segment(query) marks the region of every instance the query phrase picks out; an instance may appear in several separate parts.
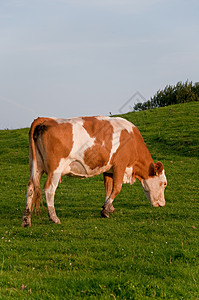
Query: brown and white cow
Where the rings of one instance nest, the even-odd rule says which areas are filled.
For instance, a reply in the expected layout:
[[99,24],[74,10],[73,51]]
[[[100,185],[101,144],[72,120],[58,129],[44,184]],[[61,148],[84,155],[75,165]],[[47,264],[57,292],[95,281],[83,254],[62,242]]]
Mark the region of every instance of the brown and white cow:
[[149,152],[137,127],[125,119],[118,117],[99,117],[84,117],[68,119],[46,118],[38,118],[32,122],[29,134],[29,155],[30,177],[27,187],[27,199],[26,208],[23,217],[22,226],[31,226],[31,213],[33,209],[39,209],[41,200],[40,179],[43,173],[47,173],[47,179],[44,187],[49,217],[50,220],[56,223],[61,223],[56,214],[54,206],[54,197],[57,186],[63,175],[73,176],[80,178],[88,178],[103,173],[106,193],[106,198],[101,215],[108,218],[110,213],[114,211],[113,202],[115,198],[119,193],[123,183],[128,183],[133,184],[137,178],[141,183],[146,196],[154,207],[165,206],[164,190],[167,184],[166,178],[163,166],[160,161],[155,164]]

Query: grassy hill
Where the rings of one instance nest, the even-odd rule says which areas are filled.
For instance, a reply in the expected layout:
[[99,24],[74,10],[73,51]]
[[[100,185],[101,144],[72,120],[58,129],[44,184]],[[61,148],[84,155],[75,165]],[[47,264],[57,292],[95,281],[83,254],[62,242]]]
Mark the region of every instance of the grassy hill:
[[0,197],[0,299],[104,299],[199,299],[199,198],[198,194],[199,162],[199,106],[198,102],[193,102],[147,111],[126,114],[122,116],[138,126],[155,161],[161,160],[164,164],[168,181],[168,186],[165,193],[166,206],[162,208],[155,208],[151,207],[144,195],[141,185],[137,182],[132,186],[124,185],[121,192],[116,198],[114,202],[117,212],[108,219],[101,219],[100,210],[105,198],[102,176],[84,180],[64,177],[56,192],[55,203],[57,214],[61,221],[61,225],[52,224],[48,220],[45,199],[41,217],[33,215],[31,228],[22,228],[21,223],[26,200],[26,186],[29,177],[28,156],[28,129],[0,131],[0,184],[1,188]]

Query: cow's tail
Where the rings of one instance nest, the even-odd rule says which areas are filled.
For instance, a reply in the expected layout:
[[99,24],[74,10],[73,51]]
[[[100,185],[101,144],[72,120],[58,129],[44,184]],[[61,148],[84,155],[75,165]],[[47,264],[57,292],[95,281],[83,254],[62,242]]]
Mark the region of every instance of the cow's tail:
[[40,179],[42,172],[43,171],[39,169],[38,161],[39,155],[41,155],[39,151],[36,150],[37,144],[36,146],[36,142],[38,137],[38,128],[40,128],[41,127],[43,122],[43,118],[37,118],[32,124],[29,133],[29,158],[30,178],[30,182],[33,186],[33,196],[32,200],[31,211],[35,211],[35,213],[39,213],[40,215],[40,205],[42,202],[41,192],[40,183]]

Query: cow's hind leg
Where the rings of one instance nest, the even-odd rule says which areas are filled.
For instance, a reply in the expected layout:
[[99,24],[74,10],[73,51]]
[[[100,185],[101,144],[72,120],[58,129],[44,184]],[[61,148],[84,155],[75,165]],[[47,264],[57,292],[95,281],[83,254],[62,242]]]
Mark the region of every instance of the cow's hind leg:
[[26,207],[22,220],[22,226],[25,227],[30,227],[31,225],[31,212],[32,204],[34,193],[34,185],[32,179],[29,179],[29,181],[27,185],[27,196],[26,196],[27,198]]
[[27,185],[27,190],[26,199],[27,199],[26,203],[26,207],[22,220],[22,226],[25,227],[30,227],[31,225],[31,214],[34,208],[36,212],[39,212],[40,208],[41,198],[40,179],[43,173],[44,172],[40,169],[37,169],[36,175],[33,182],[33,179],[32,174]]
[[45,194],[48,210],[49,220],[50,220],[55,223],[59,224],[61,223],[58,217],[57,217],[54,205],[54,198],[56,189],[58,185],[61,174],[59,173],[52,173],[48,175],[47,180],[45,184]]
[[115,198],[119,193],[121,190],[123,179],[124,173],[121,169],[119,170],[115,170],[115,172],[113,174],[112,190],[110,195],[106,200],[103,206],[103,210],[101,212],[101,216],[107,218],[109,218],[109,213],[113,212],[114,210],[114,208],[112,204]]

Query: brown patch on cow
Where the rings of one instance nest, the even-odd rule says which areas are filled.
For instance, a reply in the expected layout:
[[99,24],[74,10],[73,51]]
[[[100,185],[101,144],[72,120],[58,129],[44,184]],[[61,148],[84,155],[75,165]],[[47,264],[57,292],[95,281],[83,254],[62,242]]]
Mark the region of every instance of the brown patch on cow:
[[[122,130],[120,136],[120,145],[117,150],[115,154],[113,156],[113,164],[120,165],[121,165],[121,160],[123,165],[128,167],[133,166],[133,176],[139,180],[140,182],[143,177],[143,179],[147,179],[151,174],[152,170],[154,170],[155,165],[150,153],[137,127],[132,127],[132,132],[129,133],[126,129]],[[122,169],[124,169],[123,166]]]
[[93,170],[97,168],[100,168],[106,165],[108,165],[107,164],[109,160],[110,154],[105,147],[104,147],[100,145],[92,145],[94,146],[90,147],[85,151],[84,156],[84,160],[86,164],[87,165]]
[[37,134],[36,144],[38,151],[41,156],[44,163],[45,173],[52,173],[58,166],[61,158],[66,158],[72,150],[73,142],[72,123],[64,123],[58,124],[55,120],[49,119],[42,123],[42,126],[45,126],[45,130],[41,129]]
[[131,132],[129,133],[126,129],[122,129],[120,133],[120,137],[119,146],[116,152],[114,153],[111,161],[113,165],[124,165],[126,169],[126,167],[128,167],[132,166],[133,160],[134,149],[134,145],[135,141],[134,140],[134,136],[133,132]]
[[84,120],[83,126],[86,130],[90,136],[91,138],[95,138],[95,144],[99,144],[104,146],[103,147],[109,152],[111,151],[112,145],[113,131],[113,127],[109,121],[105,120],[100,120],[95,117],[85,117],[81,118]]
[[96,168],[99,168],[105,166],[108,162],[109,160],[112,147],[113,131],[113,127],[108,120],[100,120],[95,117],[83,117],[83,122],[84,120],[83,126],[88,133],[91,138],[95,138],[94,143],[94,145],[86,150],[84,154],[84,160],[87,165],[93,170]]
[[143,179],[147,179],[151,176],[155,176],[157,171],[158,175],[163,170],[163,166],[161,162],[159,162],[155,165],[150,153],[137,127],[132,127],[132,132],[130,132],[125,129],[121,130],[120,137],[120,144],[116,152],[113,156],[111,162],[113,166],[122,172],[124,171],[126,167],[133,167],[133,177],[138,179],[140,181]]
[[135,137],[136,143],[136,150],[137,156],[136,160],[134,164],[134,169],[135,175],[138,179],[140,178],[147,179],[151,176],[153,176],[161,174],[164,168],[162,163],[158,162],[155,164],[147,147],[138,129],[139,128],[134,127],[133,129],[136,139]]
[[134,127],[133,129],[135,137],[135,151],[136,155],[135,156],[135,160],[133,166],[134,173],[136,178],[138,178],[138,180],[145,179],[149,178],[149,176],[153,176],[154,165],[155,165],[150,153],[144,141],[142,136],[139,131],[137,127]]

